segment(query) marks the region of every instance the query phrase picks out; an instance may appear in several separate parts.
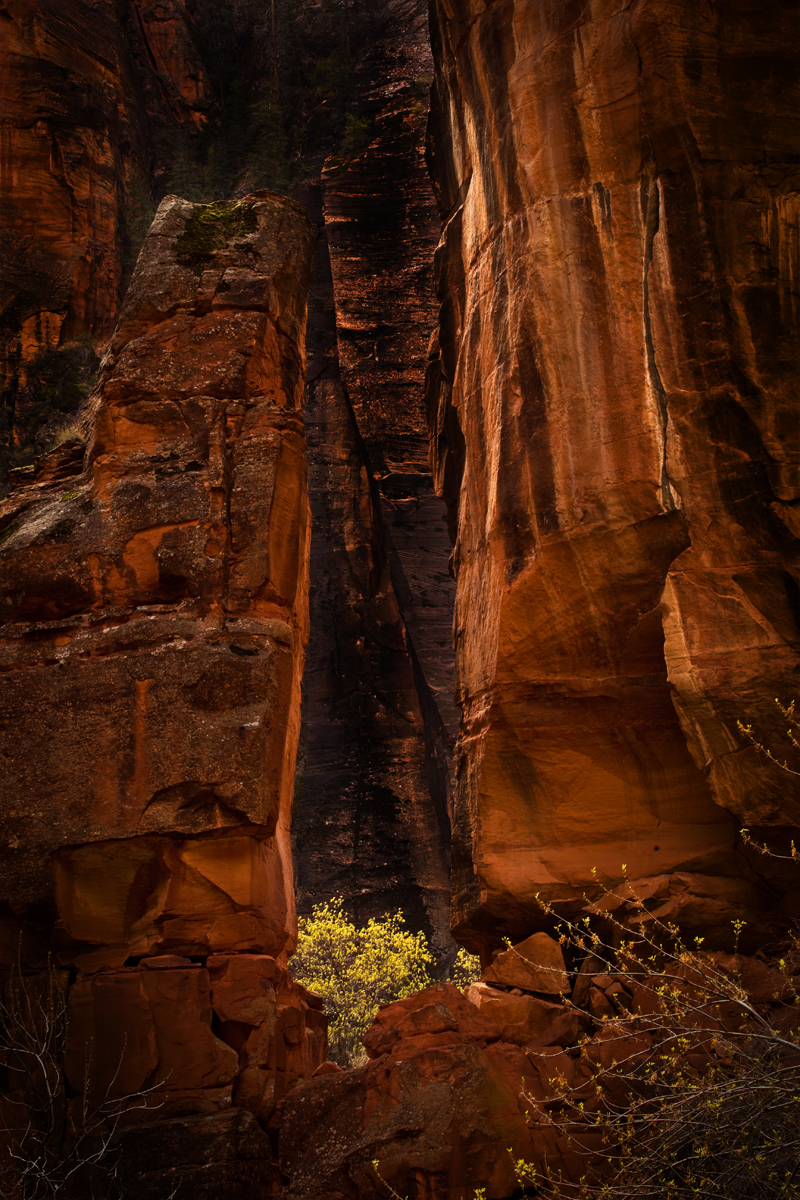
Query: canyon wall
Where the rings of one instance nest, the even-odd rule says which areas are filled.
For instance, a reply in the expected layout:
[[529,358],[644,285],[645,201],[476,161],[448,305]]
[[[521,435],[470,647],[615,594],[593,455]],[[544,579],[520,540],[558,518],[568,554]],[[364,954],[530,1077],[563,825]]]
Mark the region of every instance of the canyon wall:
[[181,0],[157,4],[144,0],[123,7],[110,0],[95,5],[83,0],[8,0],[0,12],[0,202],[3,216],[0,237],[0,387],[11,425],[18,372],[37,355],[85,332],[107,338],[118,315],[126,246],[130,239],[130,192],[146,193],[156,165],[156,144],[182,125],[200,126],[213,100]]
[[320,229],[310,306],[308,382],[305,410],[309,443],[309,484],[312,510],[311,631],[304,684],[302,747],[294,825],[298,907],[341,894],[360,919],[401,906],[412,927],[427,929],[440,956],[452,958],[455,948],[450,938],[449,821],[451,755],[459,718],[452,700],[452,581],[444,504],[434,492],[429,463],[424,394],[425,349],[436,317],[431,265],[440,227],[423,157],[431,63],[425,5],[416,0],[391,0],[374,11],[383,29],[354,73],[359,108],[368,127],[361,149],[337,150],[327,157],[319,181],[296,191]]
[[[302,909],[340,892],[360,918],[401,906],[415,926],[427,929],[444,957],[455,951],[449,935],[449,818],[451,757],[459,719],[452,698],[451,622],[454,591],[443,501],[435,494],[428,459],[423,383],[427,342],[436,317],[431,262],[440,227],[422,153],[432,65],[424,0],[386,0],[353,18],[353,60],[345,65],[335,57],[344,14],[310,3],[277,15],[279,84],[284,111],[293,96],[303,112],[283,115],[300,142],[316,120],[323,132],[297,148],[306,182],[293,193],[307,206],[320,233],[312,301],[308,395],[309,485],[314,514],[311,563],[312,638],[308,650],[296,816],[298,895]],[[0,425],[0,475],[48,449],[75,420],[98,362],[92,345],[109,337],[151,212],[150,197],[186,187],[191,195],[246,195],[254,169],[242,146],[263,147],[278,130],[251,125],[273,80],[273,30],[268,9],[249,0],[214,5],[140,0],[133,4],[12,0],[2,12],[2,93],[0,347],[4,383]],[[314,83],[313,63],[293,71],[294,39],[335,68],[333,89]],[[352,145],[342,138],[343,106],[357,133]],[[226,139],[240,147],[224,177]],[[234,47],[239,47],[237,91],[231,94]]]
[[[654,914],[715,945],[733,941],[733,921],[745,921],[740,945],[761,949],[798,913],[797,864],[758,855],[739,832],[744,824],[786,855],[798,823],[796,778],[762,758],[736,725],[742,719],[782,759],[791,749],[775,696],[788,706],[798,683],[798,607],[796,337],[798,307],[797,24],[789,4],[537,0],[433,0],[434,97],[429,158],[445,227],[435,263],[441,316],[431,345],[427,392],[436,482],[448,504],[456,577],[456,689],[463,716],[456,752],[453,834],[454,932],[484,958],[483,980],[460,992],[444,983],[381,1009],[364,1040],[368,1061],[348,1073],[301,1082],[287,1099],[278,1150],[291,1200],[375,1200],[387,1194],[454,1200],[539,1193],[562,1170],[577,1192],[600,1142],[553,1126],[549,1101],[563,1115],[563,1088],[577,1088],[593,1121],[609,1061],[633,1062],[650,1040],[617,1041],[624,1010],[651,1012],[631,978],[571,945],[565,963],[539,899],[621,937],[602,907],[635,924]],[[792,1019],[765,958],[716,952],[706,960],[734,974],[775,1022]],[[627,873],[644,905],[586,901]],[[518,1157],[536,1166],[536,1184],[524,1189],[513,1168]],[[611,1111],[620,1111],[624,1088],[608,1096]],[[521,943],[497,954],[504,936]]]
[[[69,1000],[68,1082],[77,1089],[88,1072],[91,1098],[142,1095],[145,1127],[126,1129],[119,1167],[124,1188],[140,1200],[177,1196],[379,1197],[374,1160],[396,1190],[455,1200],[480,1185],[499,1198],[515,1187],[507,1151],[539,1160],[558,1151],[529,1121],[519,1093],[546,1094],[548,1063],[535,1077],[527,1047],[572,1071],[581,1035],[601,1030],[610,978],[574,975],[594,1005],[583,1024],[539,979],[506,979],[498,959],[466,998],[442,983],[383,1012],[367,1037],[368,1064],[311,1080],[326,1051],[320,1005],[286,971],[295,925],[290,816],[300,906],[340,893],[360,919],[400,904],[447,959],[449,814],[453,816],[454,933],[482,956],[547,926],[537,896],[580,910],[585,891],[628,874],[650,909],[723,946],[743,915],[745,943],[767,939],[798,911],[796,865],[759,857],[738,834],[744,824],[777,847],[798,827],[795,779],[766,763],[736,729],[741,718],[778,754],[798,676],[797,440],[791,339],[798,311],[795,31],[790,5],[727,0],[713,8],[680,0],[432,0],[433,59],[420,0],[387,0],[370,15],[370,43],[354,68],[348,106],[297,192],[318,234],[295,203],[261,191],[209,206],[169,197],[158,210],[80,427],[31,466],[11,471],[0,513],[0,719],[4,787],[0,962],[41,978],[50,953]],[[199,130],[213,100],[190,25],[198,4],[6,0],[2,183],[7,188],[4,298],[8,376],[82,331],[110,333],[122,290],[129,184],[156,175],[149,141],[161,130]],[[435,260],[440,319],[429,348],[426,415],[421,399],[422,354],[435,318],[431,257],[440,230],[421,155],[428,75],[435,75],[428,155],[444,229]],[[231,12],[270,47],[264,7],[237,0]],[[457,707],[450,700],[450,610],[456,588]],[[326,29],[346,13],[305,4],[299,20]],[[308,362],[303,350],[309,278]]]
[[[47,946],[59,968],[72,969],[67,1074],[74,1088],[89,1071],[91,1096],[147,1091],[158,1118],[214,1113],[208,1137],[229,1128],[232,1102],[267,1124],[292,1080],[311,1073],[325,1056],[325,1022],[318,1000],[293,983],[284,967],[295,937],[290,826],[307,616],[309,519],[303,418],[304,334],[314,232],[299,204],[259,192],[238,202],[194,206],[173,196],[163,202],[147,237],[84,424],[88,444],[76,436],[28,468],[10,472],[13,489],[0,509],[3,811],[3,966],[42,969]],[[254,1125],[267,1167],[269,1142]]]
[[746,914],[752,939],[796,912],[797,883],[741,844],[739,827],[796,827],[800,810],[796,778],[763,761],[738,733],[736,719],[748,722],[783,759],[786,726],[773,700],[792,701],[798,684],[798,423],[796,410],[798,234],[796,15],[792,4],[593,1],[459,0],[432,5],[432,36],[436,65],[430,154],[445,231],[436,257],[441,316],[428,374],[436,480],[446,498],[455,535],[457,696],[463,710],[454,819],[454,929],[468,944],[487,953],[503,933],[516,940],[544,922],[535,896],[579,905],[586,886],[619,878],[623,863],[653,907],[712,939],[727,940],[732,916]]

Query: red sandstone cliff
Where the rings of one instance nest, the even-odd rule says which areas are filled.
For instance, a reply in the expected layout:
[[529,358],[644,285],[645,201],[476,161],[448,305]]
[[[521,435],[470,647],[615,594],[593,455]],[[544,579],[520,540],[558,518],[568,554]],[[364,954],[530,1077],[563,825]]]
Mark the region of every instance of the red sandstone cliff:
[[[308,506],[302,412],[306,299],[313,235],[302,208],[288,200],[260,192],[237,204],[194,206],[171,196],[162,203],[143,249],[86,423],[88,445],[73,441],[46,458],[2,504],[2,686],[4,860],[2,916],[5,966],[14,964],[21,921],[78,974],[70,993],[69,1079],[78,1088],[90,1045],[92,1092],[161,1089],[159,1117],[223,1111],[234,1102],[267,1121],[292,1078],[310,1074],[324,1056],[324,1017],[284,970],[295,928],[289,829],[307,624]],[[25,969],[43,965],[33,948]]]
[[[448,503],[455,542],[457,695],[465,713],[457,751],[454,814],[454,918],[457,935],[487,955],[503,934],[528,935],[545,921],[536,892],[567,908],[600,878],[618,879],[624,862],[649,910],[695,928],[709,941],[730,938],[732,916],[745,917],[751,942],[771,926],[784,932],[798,895],[796,869],[749,855],[736,836],[743,822],[796,826],[791,778],[768,772],[736,738],[736,716],[772,724],[772,696],[796,694],[798,633],[793,610],[798,545],[790,532],[796,430],[789,349],[795,309],[796,173],[789,138],[788,26],[778,14],[723,6],[711,27],[703,11],[687,4],[581,6],[501,0],[493,4],[434,4],[434,54],[438,67],[431,161],[446,225],[437,258],[441,321],[432,348],[428,395],[437,481]],[[589,1021],[543,997],[541,979],[509,977],[499,956],[468,998],[440,987],[383,1010],[365,1040],[371,1062],[346,1076],[304,1082],[289,1097],[281,1133],[281,1158],[293,1199],[317,1200],[334,1192],[355,1200],[384,1194],[373,1161],[394,1190],[453,1200],[483,1186],[491,1197],[508,1196],[516,1183],[502,1147],[578,1179],[585,1168],[534,1114],[519,1111],[522,1091],[541,1104],[560,1071],[571,1081],[591,1078],[615,981],[593,972],[591,955],[564,989],[590,1003]],[[304,1134],[313,1127],[323,1149],[309,1154]]]
[[[321,185],[302,190],[322,231],[320,279],[314,288],[321,337],[314,343],[306,409],[311,437],[310,490],[315,513],[312,560],[313,633],[307,658],[303,740],[296,823],[301,904],[345,893],[363,916],[401,905],[413,923],[431,929],[442,951],[453,951],[449,935],[449,806],[451,754],[459,717],[452,701],[452,582],[443,504],[432,488],[422,390],[426,345],[435,315],[431,262],[440,227],[422,155],[428,84],[432,71],[425,6],[418,0],[386,0],[367,16],[369,53],[354,68],[350,100],[370,127],[367,143],[354,152],[330,154]],[[70,341],[83,330],[105,339],[116,318],[135,207],[184,142],[179,131],[219,115],[195,41],[207,57],[215,47],[251,46],[240,69],[255,80],[263,55],[272,63],[272,30],[267,9],[248,0],[212,6],[141,2],[125,7],[21,2],[9,5],[3,57],[5,151],[0,166],[6,206],[2,234],[5,307],[0,316],[8,386],[0,441],[41,450],[72,417],[58,408],[66,357],[80,387],[91,372],[92,350]],[[341,29],[341,16],[310,4],[292,18],[322,55]],[[59,345],[61,350],[35,367],[44,378],[30,377],[36,352]],[[333,119],[326,148],[333,151],[342,133]],[[104,55],[92,55],[96,38]]]
[[[794,413],[789,342],[796,302],[796,211],[786,10],[722,5],[715,14],[681,3],[458,3],[435,6],[436,98],[431,156],[446,228],[437,259],[441,322],[431,355],[429,403],[437,481],[448,502],[458,578],[458,697],[464,711],[454,812],[456,924],[463,938],[483,951],[542,922],[534,893],[575,901],[597,869],[611,879],[625,862],[651,907],[720,940],[743,910],[754,936],[793,912],[790,881],[736,843],[740,824],[796,825],[794,793],[735,740],[736,716],[769,726],[774,694],[792,698],[797,676]],[[191,1188],[250,1189],[278,1182],[256,1117],[274,1130],[284,1089],[320,1059],[324,1032],[312,999],[290,982],[282,965],[293,933],[288,824],[305,627],[306,501],[300,404],[302,296],[311,238],[294,206],[263,195],[214,213],[173,200],[160,211],[103,372],[90,454],[71,441],[22,478],[3,508],[5,607],[8,894],[2,929],[8,964],[17,952],[21,916],[75,969],[70,1079],[79,1083],[85,1039],[104,1043],[101,1083],[126,1053],[126,1087],[154,1081],[179,1117],[127,1140],[135,1195],[161,1197],[178,1154]],[[316,627],[300,826],[301,884],[417,896],[420,913],[441,920],[443,841],[427,765],[440,770],[449,717],[438,697],[447,657],[434,652],[446,603],[445,548],[423,462],[421,413],[413,401],[421,329],[428,318],[424,257],[432,228],[419,177],[419,112],[404,88],[424,73],[418,6],[396,6],[414,35],[365,63],[362,86],[375,115],[374,142],[347,163],[328,163],[318,198],[327,236],[319,242],[308,406]],[[478,988],[472,1006],[443,986],[382,1014],[369,1038],[370,1064],[356,1072],[303,1083],[289,1098],[280,1154],[290,1196],[381,1195],[369,1167],[376,1150],[397,1188],[413,1182],[435,1198],[485,1184],[499,1198],[514,1186],[503,1150],[538,1153],[517,1098],[530,1083],[529,1043],[565,1060],[581,1033],[539,997]],[[173,9],[138,5],[150,54],[167,65],[187,54]],[[203,90],[185,63],[169,103]],[[42,964],[31,938],[25,965]]]
[[798,679],[798,436],[795,343],[797,306],[796,21],[790,4],[701,6],[680,2],[569,4],[503,0],[487,5],[465,1],[432,9],[436,77],[431,159],[446,229],[437,255],[441,318],[431,363],[429,395],[437,479],[447,498],[455,534],[457,690],[463,713],[454,822],[455,928],[471,945],[486,947],[504,931],[520,937],[541,921],[534,895],[578,898],[595,866],[603,879],[618,877],[622,863],[670,913],[709,936],[724,938],[732,913],[746,913],[755,937],[762,910],[781,921],[795,911],[769,863],[753,862],[737,840],[739,826],[796,826],[799,812],[795,780],[767,766],[737,737],[737,717],[773,735],[776,697],[794,698]]

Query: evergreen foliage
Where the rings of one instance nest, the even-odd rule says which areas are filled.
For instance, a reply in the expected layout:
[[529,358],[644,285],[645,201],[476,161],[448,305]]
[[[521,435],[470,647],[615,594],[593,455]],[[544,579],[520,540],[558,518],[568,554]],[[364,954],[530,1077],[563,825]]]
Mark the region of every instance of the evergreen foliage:
[[123,212],[123,241],[124,242],[122,292],[126,291],[134,270],[138,256],[153,219],[155,207],[147,187],[141,175],[136,171],[126,185]]
[[20,388],[14,398],[14,445],[4,449],[0,460],[0,483],[8,467],[28,466],[37,455],[45,452],[58,443],[60,431],[74,422],[75,414],[90,394],[95,382],[99,363],[92,338],[84,333],[74,341],[57,348],[42,351],[25,366],[25,386]]
[[310,12],[292,0],[275,0],[265,5],[254,23],[240,20],[230,0],[194,0],[193,30],[218,103],[202,132],[177,134],[170,149],[171,162],[162,180],[163,194],[173,193],[195,202],[228,199],[262,188],[285,193],[303,177],[314,159],[337,151],[347,161],[368,143],[372,126],[356,102],[356,71],[381,31],[386,17],[366,0],[324,0]]

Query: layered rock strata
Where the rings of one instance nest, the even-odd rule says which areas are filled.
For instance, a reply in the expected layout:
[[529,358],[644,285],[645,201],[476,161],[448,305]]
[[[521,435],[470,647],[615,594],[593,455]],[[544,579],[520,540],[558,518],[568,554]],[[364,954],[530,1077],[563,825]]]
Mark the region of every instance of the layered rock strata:
[[488,5],[434,3],[432,22],[436,75],[431,154],[445,230],[436,258],[441,311],[428,379],[436,474],[455,530],[457,693],[463,712],[454,821],[455,927],[468,944],[487,952],[504,931],[520,938],[544,923],[535,894],[577,905],[593,878],[618,879],[623,863],[654,906],[710,937],[726,940],[732,915],[746,914],[755,937],[767,909],[779,924],[795,911],[774,863],[751,856],[736,838],[739,826],[796,826],[799,810],[796,780],[763,762],[737,733],[737,719],[752,723],[769,745],[781,718],[773,702],[796,696],[798,673],[798,426],[795,409],[798,225],[796,28],[791,5],[702,7],[672,0],[633,6],[608,0],[589,6],[504,0]]
[[292,1079],[311,1073],[325,1055],[325,1022],[317,1003],[284,970],[295,932],[289,828],[300,714],[300,685],[307,634],[308,504],[302,410],[306,300],[314,234],[301,207],[264,191],[235,204],[195,205],[170,196],[162,203],[144,247],[85,422],[88,436],[45,457],[2,504],[2,600],[3,907],[6,966],[16,959],[19,923],[39,933],[24,965],[37,966],[45,944],[78,973],[70,993],[69,1079],[77,1087],[92,1044],[92,1089],[169,1092],[160,1116],[242,1105],[266,1123]]
[[361,919],[400,906],[415,927],[428,929],[440,954],[453,953],[449,935],[449,832],[450,754],[457,726],[452,690],[450,546],[442,501],[434,494],[428,461],[423,386],[426,344],[433,322],[432,257],[439,226],[422,155],[431,64],[424,5],[391,1],[377,11],[386,29],[356,73],[357,103],[371,127],[365,148],[329,156],[319,184],[296,193],[321,226],[311,299],[306,414],[312,511],[311,626],[304,690],[302,754],[295,821],[298,903],[303,907],[341,893]]

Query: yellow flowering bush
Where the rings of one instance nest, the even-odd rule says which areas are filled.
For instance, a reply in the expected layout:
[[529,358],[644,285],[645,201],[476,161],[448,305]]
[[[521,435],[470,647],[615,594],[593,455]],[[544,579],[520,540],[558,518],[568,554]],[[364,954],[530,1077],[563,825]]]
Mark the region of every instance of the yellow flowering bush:
[[303,985],[323,998],[329,1019],[329,1058],[343,1066],[353,1066],[363,1053],[362,1039],[380,1006],[408,996],[429,986],[431,982],[429,971],[434,961],[423,932],[413,933],[407,929],[401,911],[371,919],[360,929],[348,918],[342,897],[335,897],[326,903],[315,905],[311,915],[299,919],[297,950],[290,963],[292,973]]

